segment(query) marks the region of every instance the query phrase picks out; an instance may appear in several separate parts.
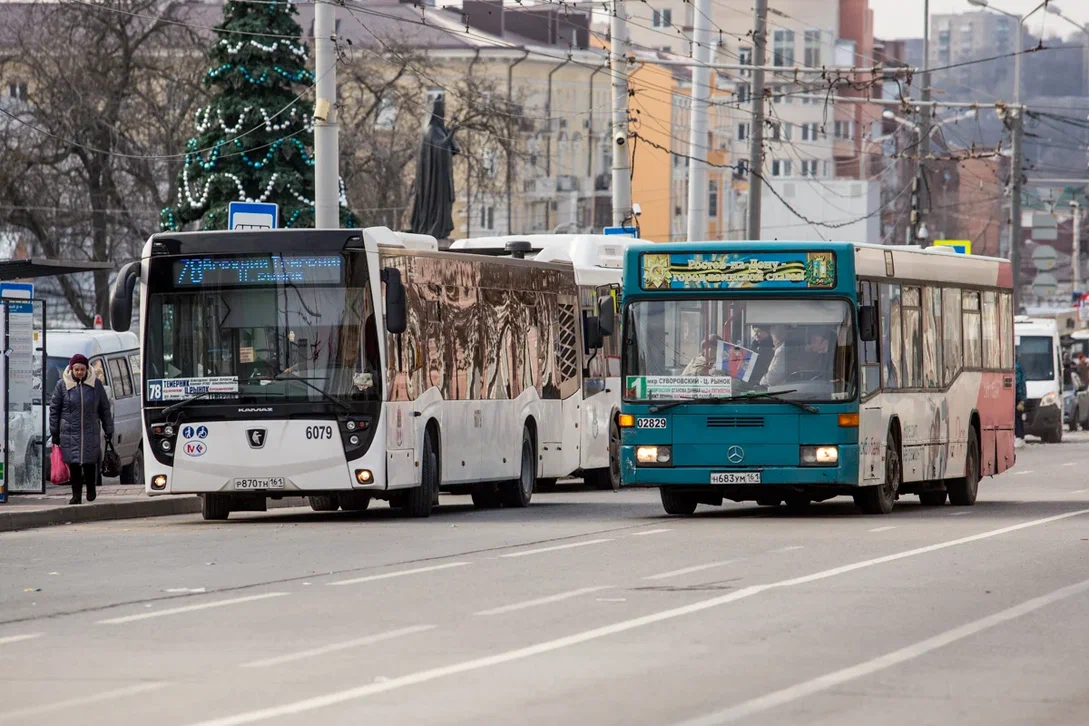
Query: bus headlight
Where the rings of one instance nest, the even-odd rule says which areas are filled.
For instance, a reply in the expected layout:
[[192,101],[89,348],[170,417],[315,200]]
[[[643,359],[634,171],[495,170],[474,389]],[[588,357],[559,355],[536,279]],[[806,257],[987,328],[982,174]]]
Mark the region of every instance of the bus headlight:
[[806,465],[833,465],[838,463],[838,446],[802,446],[800,452],[801,462]]
[[638,446],[635,451],[636,461],[642,465],[669,465],[672,459],[671,454],[671,447],[667,446]]
[[1054,406],[1059,406],[1059,400],[1056,392],[1052,391],[1044,395],[1041,399],[1039,404],[1041,407]]
[[168,439],[164,439],[160,445],[161,449],[165,452],[170,452],[172,449],[172,442]]

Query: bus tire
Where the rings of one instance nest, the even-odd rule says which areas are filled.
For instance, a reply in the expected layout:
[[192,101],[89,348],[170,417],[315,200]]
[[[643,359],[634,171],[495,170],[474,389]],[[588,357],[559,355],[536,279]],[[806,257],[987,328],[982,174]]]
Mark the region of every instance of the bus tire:
[[337,498],[333,496],[309,496],[308,501],[312,510],[316,512],[335,512],[340,508],[340,504]]
[[947,485],[950,504],[957,506],[971,506],[975,504],[978,492],[980,465],[980,451],[978,433],[972,426],[969,430],[966,462],[965,477],[952,480]]
[[678,492],[669,487],[659,487],[660,495],[663,508],[667,514],[686,516],[694,513],[698,504],[696,496],[694,494],[686,492]]
[[492,509],[500,506],[501,502],[497,486],[494,482],[486,482],[475,485],[471,492],[471,497],[475,508],[480,509]]
[[855,503],[862,509],[865,514],[879,514],[886,515],[892,512],[896,498],[896,494],[900,487],[903,475],[900,450],[895,436],[890,432],[887,441],[885,481],[882,485],[862,487],[854,496]]
[[142,445],[140,445],[137,450],[131,463],[122,467],[120,475],[120,482],[123,484],[144,484],[144,459]]
[[230,512],[229,497],[222,495],[210,494],[206,494],[202,496],[202,518],[207,521],[224,521],[228,519]]
[[405,494],[405,511],[408,516],[415,518],[426,518],[431,516],[436,494],[440,485],[439,480],[439,461],[433,434],[429,430],[425,435],[425,439],[422,460],[421,485],[408,490]]
[[500,497],[504,506],[516,508],[523,508],[529,506],[536,483],[536,453],[532,436],[527,428],[523,432],[521,451],[521,460],[518,478],[512,481],[503,483],[499,488]]
[[924,506],[941,506],[946,503],[947,493],[944,489],[940,491],[930,491],[920,492],[919,495],[920,504]]
[[619,491],[621,487],[620,454],[620,432],[615,418],[610,424],[609,431],[609,466],[601,469],[592,470],[591,474],[590,483],[600,490],[607,491]]
[[361,512],[368,509],[371,498],[370,494],[363,492],[354,492],[350,493],[338,495],[338,502],[342,510],[346,511]]

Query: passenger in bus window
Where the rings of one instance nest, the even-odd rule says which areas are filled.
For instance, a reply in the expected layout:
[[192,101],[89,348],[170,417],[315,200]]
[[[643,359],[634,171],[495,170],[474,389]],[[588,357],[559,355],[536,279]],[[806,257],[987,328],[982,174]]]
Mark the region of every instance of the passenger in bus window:
[[770,387],[784,384],[788,381],[793,371],[800,369],[806,369],[810,367],[802,364],[805,353],[797,338],[798,331],[784,325],[771,326],[771,334],[774,350],[767,372],[760,381],[761,385]]
[[719,345],[721,338],[717,335],[711,335],[702,342],[702,353],[691,360],[682,372],[682,376],[700,376],[725,375],[724,371],[715,369]]
[[774,345],[772,341],[770,331],[767,326],[753,325],[751,341],[748,347],[756,353],[756,358],[753,364],[753,369],[748,380],[754,383],[759,382],[767,372],[774,353]]

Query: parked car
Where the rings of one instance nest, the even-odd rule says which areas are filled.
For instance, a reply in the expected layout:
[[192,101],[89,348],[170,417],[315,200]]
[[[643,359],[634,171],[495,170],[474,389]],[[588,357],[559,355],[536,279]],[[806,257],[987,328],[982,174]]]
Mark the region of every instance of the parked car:
[[[103,330],[82,330],[48,330],[46,335],[45,368],[45,406],[49,406],[49,399],[72,355],[80,353],[86,356],[95,372],[103,381],[110,399],[115,425],[113,444],[122,461],[121,484],[144,484],[144,462],[142,445],[141,392],[141,368],[138,336],[131,332],[120,333]],[[49,452],[52,444],[47,427],[44,463],[46,480],[49,476]],[[28,443],[27,456],[37,458],[37,439]],[[33,414],[40,416],[40,409]]]
[[1077,431],[1079,427],[1089,430],[1089,388],[1082,383],[1079,376],[1071,371],[1065,382],[1063,393],[1064,415],[1064,420],[1070,431]]

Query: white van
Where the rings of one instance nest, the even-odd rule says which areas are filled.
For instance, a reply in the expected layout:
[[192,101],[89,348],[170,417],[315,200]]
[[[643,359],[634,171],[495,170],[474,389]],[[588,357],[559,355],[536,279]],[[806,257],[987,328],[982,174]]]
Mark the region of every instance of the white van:
[[[141,409],[141,371],[139,339],[133,332],[118,333],[113,331],[80,329],[76,330],[48,330],[45,338],[45,381],[44,402],[47,407],[61,374],[74,354],[80,353],[87,357],[97,376],[102,379],[110,398],[115,427],[113,442],[122,463],[121,484],[144,484]],[[48,454],[50,447],[47,412],[45,437],[47,437],[45,465],[48,470]]]
[[1016,316],[1014,328],[1017,360],[1021,363],[1025,378],[1027,390],[1025,405],[1025,433],[1038,436],[1046,442],[1055,443],[1061,441],[1063,432],[1063,390],[1061,353],[1058,326],[1055,320]]

